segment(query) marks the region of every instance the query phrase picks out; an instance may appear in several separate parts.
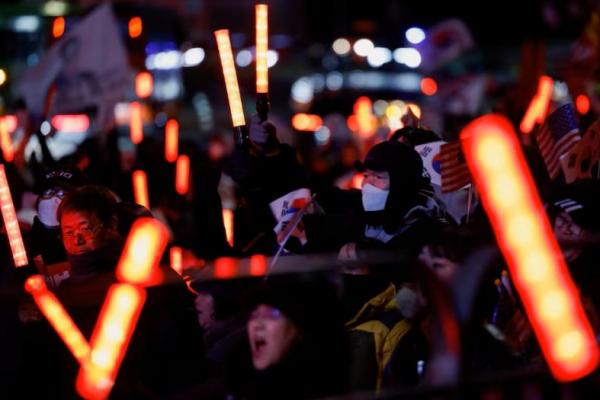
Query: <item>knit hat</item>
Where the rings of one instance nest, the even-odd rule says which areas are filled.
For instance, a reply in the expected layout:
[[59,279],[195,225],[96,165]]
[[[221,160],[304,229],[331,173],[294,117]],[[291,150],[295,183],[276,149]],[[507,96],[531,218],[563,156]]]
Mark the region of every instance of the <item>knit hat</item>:
[[59,169],[52,170],[46,173],[36,181],[33,188],[33,192],[39,195],[50,189],[57,188],[61,188],[68,191],[81,186],[89,182],[88,181],[87,177],[79,170],[75,168],[64,167]]

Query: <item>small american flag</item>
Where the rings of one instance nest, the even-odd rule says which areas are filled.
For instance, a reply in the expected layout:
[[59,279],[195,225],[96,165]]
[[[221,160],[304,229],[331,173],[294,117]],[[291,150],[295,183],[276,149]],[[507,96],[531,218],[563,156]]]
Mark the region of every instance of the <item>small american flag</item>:
[[461,150],[460,141],[450,143],[446,143],[441,145],[439,154],[440,162],[442,189],[443,193],[451,192],[459,189],[470,183],[471,183],[471,176]]
[[571,103],[567,103],[558,108],[550,114],[536,135],[536,139],[542,156],[551,179],[555,179],[560,173],[560,159],[573,148],[581,138],[579,132],[574,110]]

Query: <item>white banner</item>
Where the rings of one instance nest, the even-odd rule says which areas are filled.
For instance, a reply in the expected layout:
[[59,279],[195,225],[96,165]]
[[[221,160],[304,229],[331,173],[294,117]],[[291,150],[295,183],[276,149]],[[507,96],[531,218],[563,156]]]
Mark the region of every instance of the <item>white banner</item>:
[[56,91],[49,109],[49,114],[79,112],[88,107],[97,107],[97,126],[104,127],[113,117],[114,104],[123,98],[125,90],[130,83],[127,54],[121,40],[110,3],[104,3],[88,15],[69,31],[44,54],[39,63],[26,71],[21,79],[18,89],[32,113],[42,115],[47,95],[52,84],[56,84]]

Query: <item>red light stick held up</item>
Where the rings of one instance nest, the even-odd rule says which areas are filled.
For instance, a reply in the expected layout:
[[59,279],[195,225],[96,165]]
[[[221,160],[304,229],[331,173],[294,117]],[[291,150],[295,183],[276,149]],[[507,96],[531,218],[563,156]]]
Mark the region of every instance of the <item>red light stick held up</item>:
[[131,141],[135,144],[139,144],[143,139],[143,129],[142,108],[140,102],[132,102],[129,107],[130,119],[130,137]]
[[28,265],[28,260],[21,233],[12,198],[9,187],[4,164],[0,164],[0,209],[12,254],[14,262],[16,267],[22,267]]
[[482,202],[489,217],[500,248],[505,258],[515,285],[552,374],[558,381],[570,381],[578,379],[592,372],[598,364],[599,352],[593,331],[587,319],[575,285],[572,280],[546,215],[535,185],[511,123],[503,116],[492,114],[478,118],[465,127],[460,136],[467,163],[481,195]]
[[177,193],[183,196],[187,194],[189,189],[190,171],[190,162],[189,157],[185,155],[182,155],[177,158],[176,167],[176,175],[175,186]]
[[6,119],[2,116],[0,116],[0,145],[5,162],[12,162],[14,158],[14,151],[12,146],[12,142]]
[[82,364],[77,379],[76,386],[80,395],[87,399],[104,399],[108,397],[113,386],[119,369],[124,357],[146,298],[145,286],[154,283],[160,275],[158,264],[166,246],[168,235],[165,227],[159,221],[149,218],[143,218],[134,222],[116,271],[117,278],[122,282],[111,286],[107,295],[107,299],[100,313],[100,317],[92,336],[90,357]]
[[147,177],[145,172],[141,170],[137,170],[133,172],[132,178],[133,180],[134,194],[135,202],[149,209],[150,209],[148,190],[147,181]]
[[257,101],[256,106],[257,112],[261,121],[266,121],[268,117],[268,112],[270,108],[269,95],[268,68],[268,6],[265,4],[257,4],[255,7],[255,32],[256,36],[255,40],[256,52],[256,85]]
[[165,129],[165,158],[167,162],[175,162],[177,158],[178,154],[179,123],[174,119],[169,119],[166,124]]
[[541,125],[545,120],[553,89],[553,80],[547,76],[543,76],[539,78],[537,94],[533,98],[524,116],[520,125],[520,129],[522,133],[527,134],[531,133],[536,123]]
[[234,137],[236,145],[243,146],[248,142],[248,133],[245,124],[245,120],[238,83],[229,35],[229,31],[225,28],[214,32],[216,39],[224,77],[234,132]]
[[80,363],[83,363],[90,353],[90,346],[81,332],[64,308],[62,304],[51,291],[49,291],[45,283],[42,275],[33,275],[27,279],[25,286],[25,290],[32,295],[35,302],[40,310],[61,338],[69,350]]

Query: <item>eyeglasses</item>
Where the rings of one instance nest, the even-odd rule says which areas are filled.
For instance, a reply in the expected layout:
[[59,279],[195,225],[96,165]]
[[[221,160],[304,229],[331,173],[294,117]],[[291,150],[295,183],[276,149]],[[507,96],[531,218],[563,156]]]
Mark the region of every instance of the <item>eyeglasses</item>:
[[79,236],[80,235],[87,240],[93,239],[97,232],[104,226],[101,224],[94,227],[83,227],[77,230],[61,231],[62,237],[70,240]]
[[43,192],[40,196],[40,198],[44,199],[48,199],[52,197],[58,197],[62,199],[65,195],[65,191],[61,188],[50,188],[43,191]]

